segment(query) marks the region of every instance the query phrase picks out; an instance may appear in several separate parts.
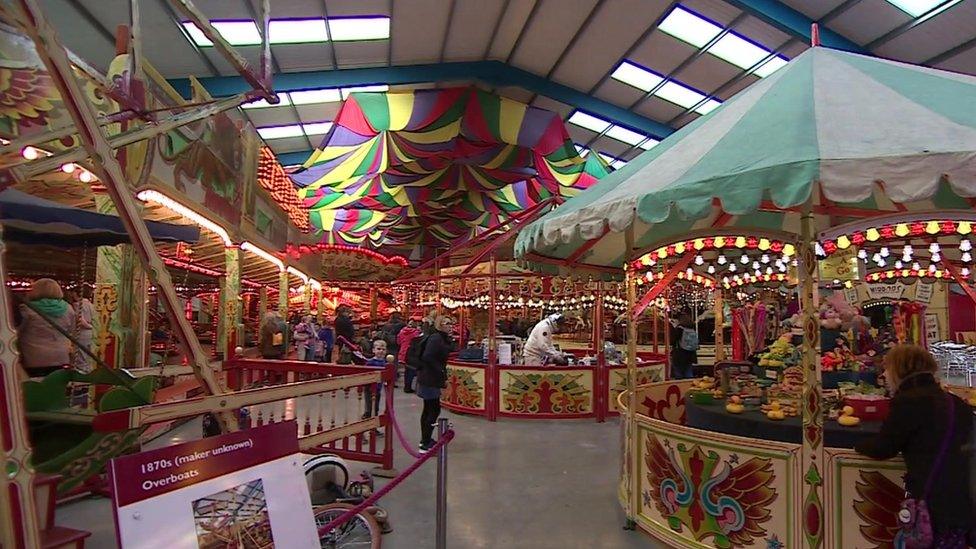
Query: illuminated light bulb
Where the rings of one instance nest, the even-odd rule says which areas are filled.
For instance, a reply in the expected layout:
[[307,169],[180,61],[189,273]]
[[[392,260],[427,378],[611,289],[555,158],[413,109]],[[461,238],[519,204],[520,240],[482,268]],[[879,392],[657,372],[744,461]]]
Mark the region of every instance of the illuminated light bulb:
[[957,233],[964,235],[970,234],[972,231],[972,224],[967,221],[963,221],[958,223],[957,228]]
[[723,276],[723,284],[727,286],[730,284],[730,280],[729,277],[725,276],[724,278]]
[[723,255],[719,255],[717,259],[717,263],[721,265],[722,265],[726,264],[727,260],[725,256]]
[[63,165],[60,167],[61,171],[67,174],[70,174],[74,172],[76,168],[76,165],[72,163],[67,163]]
[[941,255],[938,253],[933,253],[931,257],[932,262],[933,262],[937,263],[941,261]]
[[758,245],[758,249],[762,251],[764,251],[768,250],[771,246],[771,242],[766,238],[761,238],[759,241]]
[[964,267],[960,270],[960,274],[964,277],[968,277],[970,275],[970,271],[968,268]]
[[867,257],[867,251],[864,249],[860,249],[858,252],[857,257],[862,260],[865,260]]
[[914,262],[912,265],[912,270],[918,271],[921,270],[921,267],[919,262]]
[[764,264],[768,264],[770,261],[770,257],[767,255],[769,254],[763,254],[761,257],[761,262]]
[[737,248],[741,248],[745,247],[746,243],[746,240],[744,236],[739,236],[735,238],[734,244]]
[[929,234],[937,234],[940,232],[941,228],[938,221],[929,221],[926,225],[925,231]]
[[912,258],[911,257],[910,255],[903,255],[902,257],[902,261],[906,263],[910,262]]
[[707,269],[707,272],[710,274],[714,274],[716,270],[714,266],[715,265],[709,265]]
[[703,265],[704,261],[703,257],[699,255],[697,255],[694,261],[696,265]]
[[[877,241],[880,237],[880,233],[877,228],[870,228],[865,232],[865,236],[868,241]],[[907,231],[907,225],[906,228]]]
[[934,242],[929,245],[929,251],[934,254],[939,252],[941,251],[941,247],[940,246],[937,242]]
[[905,237],[910,233],[910,229],[908,224],[902,223],[896,225],[895,230],[895,234],[900,237]]
[[731,272],[735,272],[737,269],[736,265],[734,263],[730,263],[728,269]]
[[901,260],[899,260],[895,262],[895,267],[898,269],[902,269],[904,264],[903,263]]
[[693,272],[691,268],[688,268],[685,272],[686,276],[691,279]]
[[78,179],[82,182],[87,183],[91,182],[93,178],[91,173],[85,170],[83,170],[80,174]]
[[878,265],[879,267],[883,267],[887,264],[886,263],[885,259],[881,258],[880,258],[878,262]]
[[756,270],[760,269],[760,263],[757,261],[753,261],[752,266],[753,269]]
[[874,263],[879,263],[882,259],[882,255],[881,257],[880,253],[875,253],[872,257],[872,261],[876,262]]
[[844,282],[845,289],[846,288],[852,288],[853,286],[853,285],[852,281],[848,280]]
[[743,264],[748,264],[749,260],[748,256],[745,254],[743,254],[740,259],[740,262]]
[[972,250],[972,245],[971,241],[967,240],[961,240],[959,246],[960,251],[968,251]]
[[782,264],[781,263],[778,267],[779,271],[782,272],[786,272],[787,270],[787,269],[786,265]]
[[961,260],[964,262],[970,262],[972,261],[972,257],[970,253],[971,252],[965,251],[961,256]]
[[773,270],[772,267],[767,267],[766,270],[766,274],[769,275],[773,274]]
[[890,252],[888,247],[882,247],[879,252],[881,256],[882,257],[886,258],[889,256]]
[[846,249],[851,246],[851,242],[847,235],[842,235],[837,238],[836,244],[839,249]]
[[823,248],[819,242],[815,243],[815,254],[822,257],[826,255],[826,254]]
[[23,149],[21,153],[24,158],[28,160],[33,160],[39,157],[39,151],[35,148],[30,146],[28,146]]
[[930,264],[928,268],[929,273],[930,272],[934,272],[936,271],[936,267],[934,264]]

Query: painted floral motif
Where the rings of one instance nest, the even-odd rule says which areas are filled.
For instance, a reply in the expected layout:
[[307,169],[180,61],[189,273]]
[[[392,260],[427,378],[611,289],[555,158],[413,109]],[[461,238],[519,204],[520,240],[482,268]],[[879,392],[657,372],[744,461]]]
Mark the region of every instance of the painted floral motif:
[[[611,373],[614,378],[614,383],[610,389],[610,398],[609,402],[611,411],[618,411],[617,400],[618,396],[627,389],[627,374],[626,370],[616,370]],[[637,385],[652,383],[663,381],[664,365],[655,365],[651,366],[641,367],[637,369]]]
[[533,414],[577,414],[591,412],[592,390],[578,382],[585,374],[561,373],[522,373],[506,372],[508,382],[503,391],[504,410],[509,412]]
[[861,520],[859,529],[864,538],[872,543],[872,549],[889,549],[899,546],[895,539],[899,529],[896,517],[902,500],[904,496],[904,489],[877,471],[870,471],[860,470],[860,477],[855,486],[859,499],[854,500],[853,505],[854,511]]
[[480,409],[484,407],[483,400],[483,388],[475,378],[475,372],[471,370],[448,367],[448,375],[447,386],[442,395],[442,401],[459,406],[469,408]]
[[740,464],[737,455],[733,454],[723,462],[715,451],[703,450],[698,444],[689,447],[682,442],[673,447],[668,439],[664,444],[652,433],[647,433],[645,461],[650,489],[644,499],[652,502],[674,531],[681,532],[686,527],[693,538],[700,542],[710,538],[715,546],[722,548],[751,545],[754,541],[763,539],[768,534],[762,524],[770,520],[771,514],[769,507],[778,495],[774,487],[775,476],[770,459],[753,457]]
[[[637,410],[652,418],[681,425],[685,424],[686,417],[684,396],[680,384],[672,384],[665,387],[657,387],[655,392],[646,396],[640,404]],[[662,391],[665,398],[656,398]]]

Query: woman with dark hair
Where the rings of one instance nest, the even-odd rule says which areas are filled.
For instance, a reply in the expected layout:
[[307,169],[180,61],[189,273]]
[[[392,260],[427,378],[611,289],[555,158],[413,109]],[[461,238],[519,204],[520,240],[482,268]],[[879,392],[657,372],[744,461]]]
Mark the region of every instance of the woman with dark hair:
[[339,306],[336,311],[336,317],[334,327],[335,337],[338,350],[337,364],[348,364],[352,363],[352,345],[355,345],[355,328],[351,316],[351,309],[347,306]]
[[416,393],[424,402],[421,417],[421,435],[420,452],[427,452],[434,444],[432,436],[435,425],[440,414],[440,403],[441,389],[446,387],[447,377],[447,358],[454,348],[454,343],[450,335],[454,324],[453,320],[444,316],[437,316],[434,320],[432,332],[422,344],[421,359],[422,365],[417,374],[417,386]]
[[697,361],[698,337],[694,322],[689,314],[683,312],[676,321],[672,319],[672,329],[670,335],[670,341],[671,379],[686,379],[694,377],[693,366]]
[[855,447],[857,452],[876,459],[889,459],[902,454],[907,469],[906,490],[916,502],[924,502],[928,509],[934,538],[932,548],[965,549],[967,535],[971,535],[976,521],[971,496],[970,460],[972,450],[964,448],[970,443],[973,429],[972,410],[962,399],[943,390],[935,378],[937,364],[927,350],[914,345],[899,345],[892,348],[884,357],[885,378],[894,395],[890,403],[889,413],[876,436],[860,441]]

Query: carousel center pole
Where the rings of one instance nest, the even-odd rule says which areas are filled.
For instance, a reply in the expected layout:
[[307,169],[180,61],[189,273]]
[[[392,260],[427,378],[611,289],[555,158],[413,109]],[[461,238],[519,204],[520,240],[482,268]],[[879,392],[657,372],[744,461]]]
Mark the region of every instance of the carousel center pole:
[[636,422],[637,336],[637,314],[636,277],[630,264],[631,254],[634,247],[634,230],[633,222],[625,230],[625,275],[627,302],[627,382],[628,398],[625,434],[626,446],[626,453],[624,460],[628,483],[627,489],[628,493],[626,513],[629,526],[634,525],[638,504],[639,480],[636,473],[637,453],[639,446],[637,436]]
[[715,348],[714,355],[716,364],[725,361],[726,357],[724,341],[724,309],[723,290],[717,286],[714,291],[714,332]]
[[800,302],[804,331],[801,361],[803,372],[801,471],[803,475],[803,502],[802,511],[804,536],[808,548],[813,549],[821,547],[823,543],[824,517],[824,496],[823,475],[825,471],[824,457],[821,372],[819,364],[819,338],[820,334],[816,298],[818,271],[815,247],[811,201],[807,201],[801,217],[800,243],[797,247]]
[[489,289],[488,332],[488,358],[486,384],[486,404],[489,421],[496,421],[499,406],[496,402],[498,394],[497,387],[499,383],[496,331],[497,317],[496,309],[497,295],[497,263],[496,254],[492,252],[489,261],[490,270]]

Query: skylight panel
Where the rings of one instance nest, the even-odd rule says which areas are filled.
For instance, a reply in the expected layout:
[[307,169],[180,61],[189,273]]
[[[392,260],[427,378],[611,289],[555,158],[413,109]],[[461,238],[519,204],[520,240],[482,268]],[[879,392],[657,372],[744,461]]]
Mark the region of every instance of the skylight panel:
[[699,48],[704,46],[722,32],[722,27],[703,18],[692,12],[677,5],[658,27],[662,31]]
[[348,99],[349,95],[353,93],[366,92],[387,92],[389,89],[389,85],[385,84],[379,84],[375,85],[370,85],[353,87],[341,88],[341,96],[343,100]]
[[[261,36],[253,20],[240,20],[238,21],[210,21],[211,24],[231,46],[257,45],[261,43]],[[193,22],[185,21],[182,24],[196,45],[203,47],[214,45]]]
[[286,106],[290,105],[289,94],[285,93],[278,93],[278,95],[280,102],[276,104],[270,104],[264,99],[262,99],[241,105],[241,109],[253,109]]
[[610,127],[606,132],[607,136],[630,145],[635,146],[645,140],[647,136],[616,125]]
[[694,110],[701,115],[705,115],[709,113],[722,104],[720,102],[713,99],[709,99],[701,105]]
[[886,0],[891,4],[897,7],[906,13],[913,17],[919,17],[941,4],[945,0]]
[[330,18],[328,22],[332,41],[348,41],[365,40],[388,39],[390,35],[390,18],[383,16],[372,16],[368,17],[354,17]]
[[603,119],[593,116],[582,111],[575,111],[567,121],[571,123],[598,133],[602,133],[608,129],[611,125],[611,123]]
[[661,87],[656,94],[661,98],[676,104],[685,108],[691,108],[704,99],[704,95],[700,93],[673,81],[669,81]]
[[590,153],[590,149],[587,148],[583,146],[576,144],[575,143],[575,148],[578,154],[581,158],[584,158]]
[[341,100],[339,89],[333,88],[327,88],[323,89],[318,89],[290,92],[290,96],[291,102],[295,105],[299,105],[334,102],[337,102]]
[[768,51],[741,37],[732,33],[728,33],[720,39],[707,50],[710,53],[741,68],[746,69],[750,68],[768,56]]
[[780,56],[775,56],[755,70],[753,74],[762,78],[768,76],[788,64],[788,61],[784,58]]
[[305,43],[328,42],[328,36],[325,19],[320,18],[315,19],[291,19],[271,20],[269,28],[269,41],[273,44],[288,44]]
[[659,84],[664,78],[650,71],[628,61],[623,61],[611,75],[612,78],[647,92]]
[[648,138],[643,142],[638,145],[641,149],[645,150],[649,150],[658,144],[660,141],[656,140],[652,138]]
[[608,164],[615,169],[619,169],[628,163],[625,161],[603,153],[598,153],[599,157],[601,158]]
[[301,125],[296,124],[292,125],[278,126],[273,126],[257,128],[257,131],[263,139],[276,139],[294,137],[300,137],[304,135],[304,132]]
[[302,127],[306,135],[319,135],[328,133],[331,129],[334,123],[330,122],[318,122],[316,123],[303,124]]

